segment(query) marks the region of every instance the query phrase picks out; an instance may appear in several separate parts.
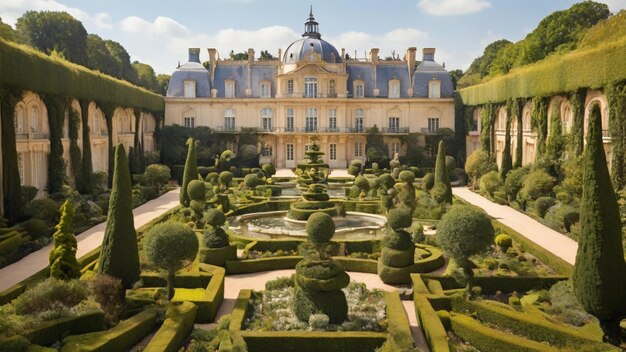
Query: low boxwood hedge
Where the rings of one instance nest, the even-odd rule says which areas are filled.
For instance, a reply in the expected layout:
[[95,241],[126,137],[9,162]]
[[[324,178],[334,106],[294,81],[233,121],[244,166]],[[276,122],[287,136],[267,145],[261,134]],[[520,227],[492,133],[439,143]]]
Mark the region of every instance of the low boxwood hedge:
[[388,331],[389,331],[386,342],[380,352],[391,352],[409,350],[414,347],[414,342],[410,328],[410,324],[399,296],[398,292],[394,292],[384,291],[385,300],[387,305],[386,310],[388,322]]
[[119,323],[119,324],[109,330],[78,335],[72,335],[63,339],[63,347],[59,350],[62,352],[89,352],[93,351],[104,352],[116,352],[128,350],[135,345],[151,332],[157,323],[157,311],[153,309],[146,309],[132,317]]
[[64,317],[48,321],[38,322],[34,327],[27,330],[24,334],[32,343],[42,345],[49,345],[64,338],[66,336],[86,333],[103,330],[105,327],[105,322],[104,313],[100,312],[93,312],[84,315],[72,317]]
[[[549,289],[551,286],[560,281],[569,279],[563,276],[541,277],[529,277],[489,276],[475,276],[472,280],[472,286],[480,286],[483,293],[492,294],[498,291],[505,292],[525,292],[531,290]],[[425,274],[421,278],[427,281],[439,281],[443,290],[447,290],[463,288],[452,276],[440,276]]]
[[414,292],[414,297],[413,297],[415,308],[415,312],[425,336],[430,349],[433,352],[449,352],[450,350],[448,344],[446,332],[442,323],[437,314],[425,296]]
[[165,320],[160,328],[143,351],[146,352],[178,352],[184,340],[187,337],[193,328],[196,314],[198,309],[193,303],[187,302],[183,302],[182,304],[169,307],[166,313]]
[[295,265],[304,257],[300,256],[284,256],[280,257],[273,257],[267,258],[249,259],[230,261],[226,261],[225,266],[226,271],[229,275],[234,274],[252,273],[257,272],[276,270],[291,269],[295,268]]

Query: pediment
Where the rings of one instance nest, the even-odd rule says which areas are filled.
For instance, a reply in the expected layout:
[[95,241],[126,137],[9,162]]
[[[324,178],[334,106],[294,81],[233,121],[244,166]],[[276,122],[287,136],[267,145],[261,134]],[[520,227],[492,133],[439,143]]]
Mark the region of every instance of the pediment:
[[297,68],[291,73],[312,74],[319,74],[321,73],[326,74],[330,74],[334,73],[330,71],[318,64],[307,64],[305,65]]

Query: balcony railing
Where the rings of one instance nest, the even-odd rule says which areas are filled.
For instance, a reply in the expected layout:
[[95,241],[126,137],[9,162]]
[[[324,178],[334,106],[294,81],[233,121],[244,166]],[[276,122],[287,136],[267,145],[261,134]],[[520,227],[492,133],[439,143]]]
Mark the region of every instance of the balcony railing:
[[118,136],[125,136],[134,135],[134,132],[132,131],[120,131],[119,133],[118,131]]
[[603,129],[602,132],[602,137],[606,139],[610,139],[611,138],[611,134],[610,130],[606,129]]
[[36,139],[40,140],[41,139],[47,139],[49,138],[49,134],[47,133],[31,133],[31,139]]
[[235,126],[218,126],[214,129],[218,132],[237,132],[241,129]]
[[26,133],[16,133],[16,139],[28,139],[28,134]]
[[347,132],[352,133],[363,133],[365,132],[365,128],[363,127],[350,127]]
[[393,127],[385,128],[385,127],[381,129],[383,133],[409,133],[409,128],[407,127]]
[[438,129],[428,128],[421,128],[421,130],[420,130],[422,134],[433,134],[437,133]]

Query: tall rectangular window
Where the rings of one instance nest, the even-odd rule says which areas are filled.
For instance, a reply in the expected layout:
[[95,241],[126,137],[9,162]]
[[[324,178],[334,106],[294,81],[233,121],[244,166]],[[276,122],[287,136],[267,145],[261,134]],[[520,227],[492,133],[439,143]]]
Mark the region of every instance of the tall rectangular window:
[[295,121],[294,109],[290,108],[288,108],[287,111],[286,119],[286,123],[285,130],[288,132],[293,132],[294,130],[294,119]]
[[336,85],[335,80],[331,79],[329,82],[329,97],[336,97]]
[[24,169],[24,162],[23,153],[17,153],[18,170],[20,181],[20,185],[24,185],[25,184]]
[[317,96],[317,78],[315,77],[305,77],[304,80],[305,84],[304,89],[304,93],[305,98],[316,98]]
[[400,143],[398,142],[393,142],[391,145],[391,158],[393,158],[398,154],[400,153]]
[[319,111],[315,108],[307,108],[306,112],[305,123],[306,132],[313,132],[317,131],[317,111]]
[[428,118],[428,132],[430,133],[434,133],[438,131],[439,129],[439,118]]
[[337,124],[336,109],[329,109],[328,112],[328,126],[329,132],[336,132],[337,130]]
[[330,160],[337,160],[337,144],[333,143],[332,143],[330,144],[329,145],[329,156]]
[[286,158],[288,161],[292,161],[295,160],[294,155],[294,144],[289,143],[289,144],[286,145]]
[[38,132],[39,122],[39,111],[38,107],[32,107],[31,110],[31,116],[30,127],[31,133],[36,133]]
[[364,113],[363,109],[357,109],[356,111],[355,109],[354,120],[354,128],[355,132],[360,133],[364,131]]
[[225,97],[228,98],[234,98],[235,96],[235,82],[233,81],[226,81],[225,84]]
[[196,81],[184,81],[184,97],[187,98],[194,98],[196,97],[195,82]]
[[194,128],[195,126],[195,118],[193,117],[184,117],[184,127],[190,128]]
[[271,131],[272,129],[272,110],[269,108],[264,108],[261,112],[261,116],[262,122],[261,120],[262,125],[261,127],[263,131]]
[[355,147],[354,156],[357,157],[362,157],[363,155],[363,146],[361,141],[355,141]]
[[433,80],[429,81],[429,98],[440,98],[440,81],[438,80]]
[[399,132],[400,128],[400,118],[398,117],[389,117],[389,131],[393,133],[395,132]]
[[270,98],[271,96],[271,83],[269,82],[261,82],[260,89],[260,97],[263,98]]
[[364,83],[361,81],[359,81],[355,83],[354,90],[354,97],[357,98],[363,98],[364,96]]
[[389,98],[399,98],[400,96],[400,81],[396,79],[394,80],[390,80],[389,83]]
[[291,79],[287,81],[287,94],[290,96],[294,94],[294,81]]
[[224,117],[224,130],[229,131],[234,131],[236,127],[235,126],[235,117],[234,110],[231,108],[225,110]]

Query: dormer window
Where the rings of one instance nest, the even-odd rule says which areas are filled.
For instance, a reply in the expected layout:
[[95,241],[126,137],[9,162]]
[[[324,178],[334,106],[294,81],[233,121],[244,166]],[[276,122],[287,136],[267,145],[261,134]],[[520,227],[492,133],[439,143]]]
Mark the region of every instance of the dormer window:
[[434,79],[430,81],[429,80],[429,85],[428,90],[429,94],[428,98],[440,98],[440,83],[442,83],[438,80]]
[[400,81],[396,79],[389,81],[389,92],[388,97],[391,98],[400,98]]
[[260,83],[260,97],[263,98],[270,98],[271,96],[271,82],[267,81],[264,81]]
[[187,98],[195,98],[196,96],[196,82],[192,80],[185,80],[184,83],[184,97]]
[[354,86],[354,97],[357,98],[363,98],[364,96],[364,82],[362,81],[355,81]]
[[235,81],[231,80],[229,80],[225,82],[225,97],[228,98],[234,98],[235,96]]

